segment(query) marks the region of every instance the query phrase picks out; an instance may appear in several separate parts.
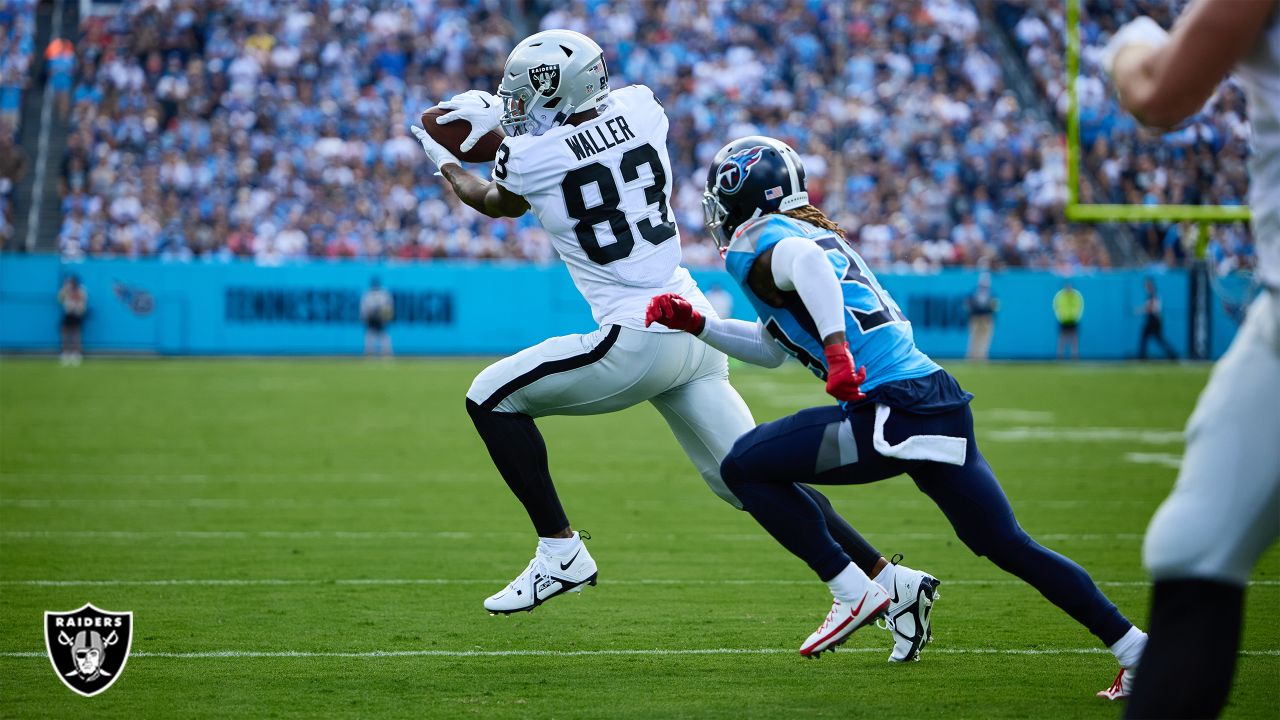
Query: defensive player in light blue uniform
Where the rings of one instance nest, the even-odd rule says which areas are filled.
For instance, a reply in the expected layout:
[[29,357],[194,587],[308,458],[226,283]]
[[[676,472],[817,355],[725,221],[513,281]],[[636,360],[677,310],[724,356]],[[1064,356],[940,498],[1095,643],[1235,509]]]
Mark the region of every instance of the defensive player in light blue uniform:
[[854,630],[878,618],[889,604],[888,593],[854,565],[829,534],[818,506],[796,484],[862,484],[906,473],[939,506],[968,548],[1029,583],[1097,636],[1115,654],[1124,673],[1134,673],[1147,637],[1118,611],[1078,564],[1038,544],[1018,525],[1009,502],[975,442],[969,394],[948,373],[915,347],[910,324],[861,259],[845,242],[843,231],[808,202],[801,159],[789,146],[771,138],[752,136],[730,143],[717,154],[708,177],[704,201],[707,227],[726,252],[726,265],[760,316],[757,323],[703,317],[678,295],[659,295],[651,301],[647,320],[696,334],[709,344],[746,362],[775,367],[789,354],[807,366],[840,403],[806,410],[758,427],[742,436],[722,463],[722,477],[756,520],[786,548],[805,561],[831,589],[835,601],[823,624],[801,645],[801,654],[812,657],[845,641]]

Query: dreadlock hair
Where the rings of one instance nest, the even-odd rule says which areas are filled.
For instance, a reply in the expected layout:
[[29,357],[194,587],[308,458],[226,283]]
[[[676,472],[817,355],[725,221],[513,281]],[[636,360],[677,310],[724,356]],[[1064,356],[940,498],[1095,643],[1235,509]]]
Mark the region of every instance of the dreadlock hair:
[[788,217],[811,224],[830,231],[838,233],[842,236],[848,235],[840,226],[840,225],[826,216],[820,209],[812,205],[805,205],[798,208],[780,213]]

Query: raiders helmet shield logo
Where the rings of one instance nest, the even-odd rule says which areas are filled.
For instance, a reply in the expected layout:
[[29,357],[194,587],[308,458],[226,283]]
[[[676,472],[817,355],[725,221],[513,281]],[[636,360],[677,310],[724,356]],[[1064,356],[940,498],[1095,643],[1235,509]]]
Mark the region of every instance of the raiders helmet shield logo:
[[558,89],[560,81],[560,69],[558,65],[544,64],[539,66],[529,69],[528,74],[531,82],[537,93],[545,97],[552,97]]
[[125,666],[131,647],[132,627],[132,612],[112,612],[99,609],[89,603],[76,610],[65,612],[45,612],[44,630],[47,650],[55,672],[63,683],[74,692],[87,697],[96,695],[106,690],[118,679]]

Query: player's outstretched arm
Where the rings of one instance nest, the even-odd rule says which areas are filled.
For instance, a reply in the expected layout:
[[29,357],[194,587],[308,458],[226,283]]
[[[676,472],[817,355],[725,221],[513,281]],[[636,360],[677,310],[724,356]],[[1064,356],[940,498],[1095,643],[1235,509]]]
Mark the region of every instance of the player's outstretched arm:
[[487,181],[465,171],[457,164],[448,164],[441,168],[441,173],[450,184],[461,201],[481,213],[493,218],[512,217],[519,217],[530,209],[524,198],[509,191],[492,181]]
[[766,332],[762,323],[702,316],[687,300],[675,293],[667,293],[651,298],[646,311],[646,328],[656,323],[672,329],[691,333],[721,352],[744,362],[770,368],[779,367],[788,355]]
[[1104,65],[1115,83],[1121,105],[1145,125],[1162,128],[1172,127],[1199,111],[1234,65],[1255,46],[1258,37],[1276,6],[1275,0],[1197,0],[1183,13],[1170,33],[1166,33],[1150,18],[1140,17],[1119,29],[1104,52]]
[[418,139],[429,159],[438,169],[439,173],[449,182],[461,201],[484,215],[495,218],[522,216],[529,208],[527,202],[520,196],[510,192],[491,181],[485,181],[462,169],[460,161],[446,148],[429,135],[424,129],[415,125],[409,128]]
[[785,350],[770,336],[762,323],[758,321],[754,323],[735,319],[707,318],[704,329],[698,337],[714,348],[736,359],[755,365],[770,368],[777,368],[789,357]]

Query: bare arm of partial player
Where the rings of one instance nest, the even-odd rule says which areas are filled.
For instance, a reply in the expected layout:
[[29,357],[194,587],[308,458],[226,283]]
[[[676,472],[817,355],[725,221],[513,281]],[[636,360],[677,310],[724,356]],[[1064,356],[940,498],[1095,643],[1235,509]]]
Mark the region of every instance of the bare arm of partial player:
[[507,190],[493,181],[486,181],[464,170],[459,164],[447,163],[440,169],[442,175],[451,185],[461,201],[484,215],[494,218],[519,217],[530,209],[524,198]]
[[[800,237],[784,238],[756,259],[748,280],[756,294],[765,299],[778,297],[784,292],[796,292],[814,320],[825,346],[845,342],[844,303],[842,290],[824,251],[811,241]],[[728,319],[707,318],[702,332],[698,336],[717,349],[742,361],[767,367],[778,367],[788,355],[767,332],[762,323]]]
[[1243,56],[1254,47],[1267,19],[1276,6],[1275,0],[1196,0],[1175,23],[1168,42],[1158,48],[1138,43],[1123,47],[1115,56],[1113,74],[1121,105],[1144,124],[1162,128],[1172,127],[1196,113],[1212,95],[1217,86]]

